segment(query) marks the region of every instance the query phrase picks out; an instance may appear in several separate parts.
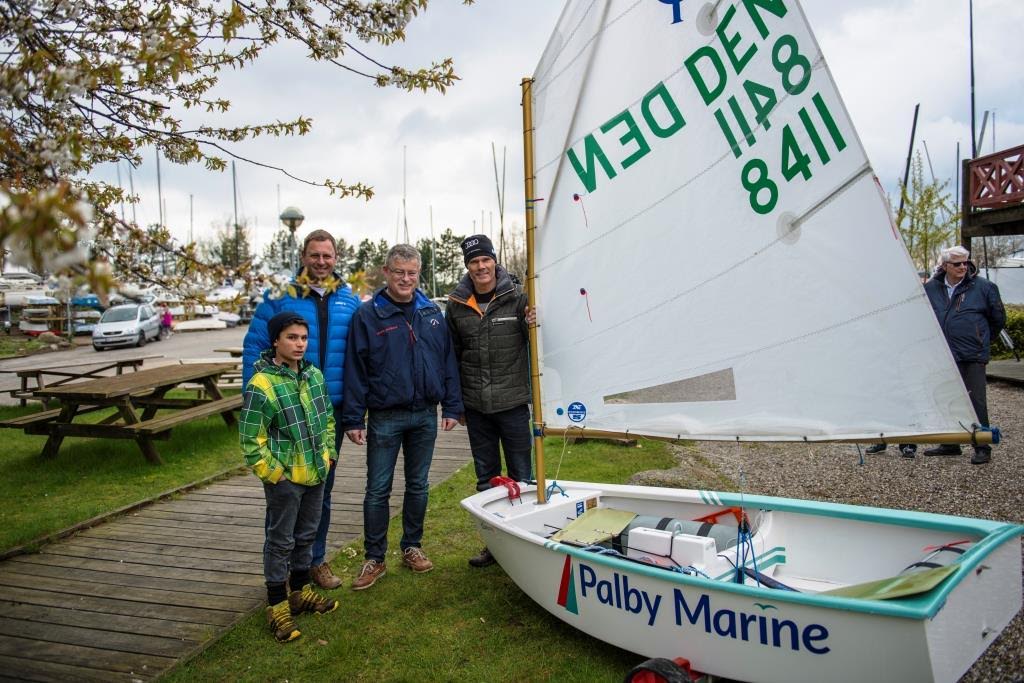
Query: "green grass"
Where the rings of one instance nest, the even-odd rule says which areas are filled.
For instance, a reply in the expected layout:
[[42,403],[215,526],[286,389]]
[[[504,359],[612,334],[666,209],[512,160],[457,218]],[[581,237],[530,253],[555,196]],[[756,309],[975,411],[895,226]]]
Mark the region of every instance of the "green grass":
[[6,335],[0,337],[0,359],[32,353],[45,346],[36,339],[22,336],[14,336]]
[[[105,513],[242,464],[236,428],[228,428],[219,415],[174,428],[169,441],[156,441],[164,465],[148,464],[134,441],[69,437],[65,439],[56,459],[43,459],[40,454],[47,437],[28,435],[17,429],[3,429],[0,434],[5,446],[0,450],[0,499],[6,502],[0,507],[0,549],[8,549]],[[38,407],[0,408],[0,421],[36,411]],[[100,411],[83,416],[81,421],[96,422],[113,411]]]
[[[587,637],[536,606],[497,566],[472,570],[465,561],[482,547],[474,526],[458,502],[474,490],[475,477],[469,464],[432,491],[423,546],[437,567],[432,572],[418,576],[401,567],[396,552],[401,532],[399,518],[392,521],[389,538],[388,572],[373,588],[355,593],[348,589],[362,561],[361,541],[344,548],[332,564],[345,583],[330,594],[342,601],[338,611],[324,616],[304,615],[297,620],[304,637],[284,645],[275,644],[267,629],[262,611],[250,616],[197,658],[174,669],[165,680],[182,682],[195,680],[244,681],[618,681],[643,658]],[[675,461],[664,444],[644,443],[643,448],[626,448],[593,441],[567,448],[558,478],[624,483],[636,471],[671,467]],[[546,450],[550,473],[557,468],[563,442],[549,439]]]

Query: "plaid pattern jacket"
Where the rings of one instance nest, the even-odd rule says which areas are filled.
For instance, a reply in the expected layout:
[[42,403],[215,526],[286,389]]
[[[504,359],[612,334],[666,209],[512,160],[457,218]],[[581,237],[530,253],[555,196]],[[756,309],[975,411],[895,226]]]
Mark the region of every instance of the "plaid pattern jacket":
[[284,476],[295,484],[312,486],[326,480],[330,459],[334,453],[335,430],[332,404],[328,396],[323,375],[311,362],[301,360],[298,374],[286,366],[275,365],[272,361],[273,349],[267,349],[255,363],[256,372],[246,387],[239,423],[240,445],[246,462],[260,479],[269,483],[276,483]]

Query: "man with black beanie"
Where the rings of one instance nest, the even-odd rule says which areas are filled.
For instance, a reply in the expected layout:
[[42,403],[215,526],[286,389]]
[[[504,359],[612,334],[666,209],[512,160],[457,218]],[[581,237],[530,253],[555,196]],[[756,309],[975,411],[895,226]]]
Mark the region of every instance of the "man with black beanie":
[[[503,267],[497,264],[494,246],[487,235],[468,236],[461,244],[468,272],[450,295],[446,316],[459,364],[465,415],[477,479],[477,491],[491,488],[490,480],[502,472],[501,453],[503,450],[508,476],[517,481],[530,481],[532,440],[529,404],[531,400],[528,342],[528,328],[535,321],[524,290]],[[471,566],[482,567],[492,564],[495,560],[485,547],[482,552],[468,561]]]

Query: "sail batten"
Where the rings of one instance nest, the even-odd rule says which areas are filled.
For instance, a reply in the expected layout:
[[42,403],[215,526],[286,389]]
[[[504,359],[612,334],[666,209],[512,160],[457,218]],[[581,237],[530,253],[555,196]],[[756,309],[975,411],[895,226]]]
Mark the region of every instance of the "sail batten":
[[699,31],[696,7],[681,3],[608,1],[568,5],[537,70],[532,95],[535,171],[536,265],[541,321],[538,356],[543,366],[541,394],[546,425],[558,429],[573,427],[664,436],[777,440],[831,440],[969,432],[976,419],[950,353],[877,186],[871,166],[797,1],[779,0],[762,14],[755,3],[721,3],[718,30]]

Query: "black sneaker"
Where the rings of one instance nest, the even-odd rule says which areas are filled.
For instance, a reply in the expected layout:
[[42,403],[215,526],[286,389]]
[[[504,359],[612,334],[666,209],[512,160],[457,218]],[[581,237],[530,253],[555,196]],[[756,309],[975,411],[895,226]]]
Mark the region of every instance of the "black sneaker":
[[902,457],[907,458],[914,458],[916,455],[916,446],[912,445],[903,445],[900,449],[900,453]]
[[887,450],[887,443],[879,443],[866,448],[865,451],[868,454],[875,454],[883,452]]
[[991,451],[988,449],[977,449],[974,453],[971,459],[971,464],[985,464],[991,461]]
[[924,456],[948,456],[961,455],[962,453],[960,446],[943,444],[937,447],[929,448],[924,451]]
[[469,565],[476,568],[483,568],[495,564],[496,560],[486,546],[482,551],[468,560]]

